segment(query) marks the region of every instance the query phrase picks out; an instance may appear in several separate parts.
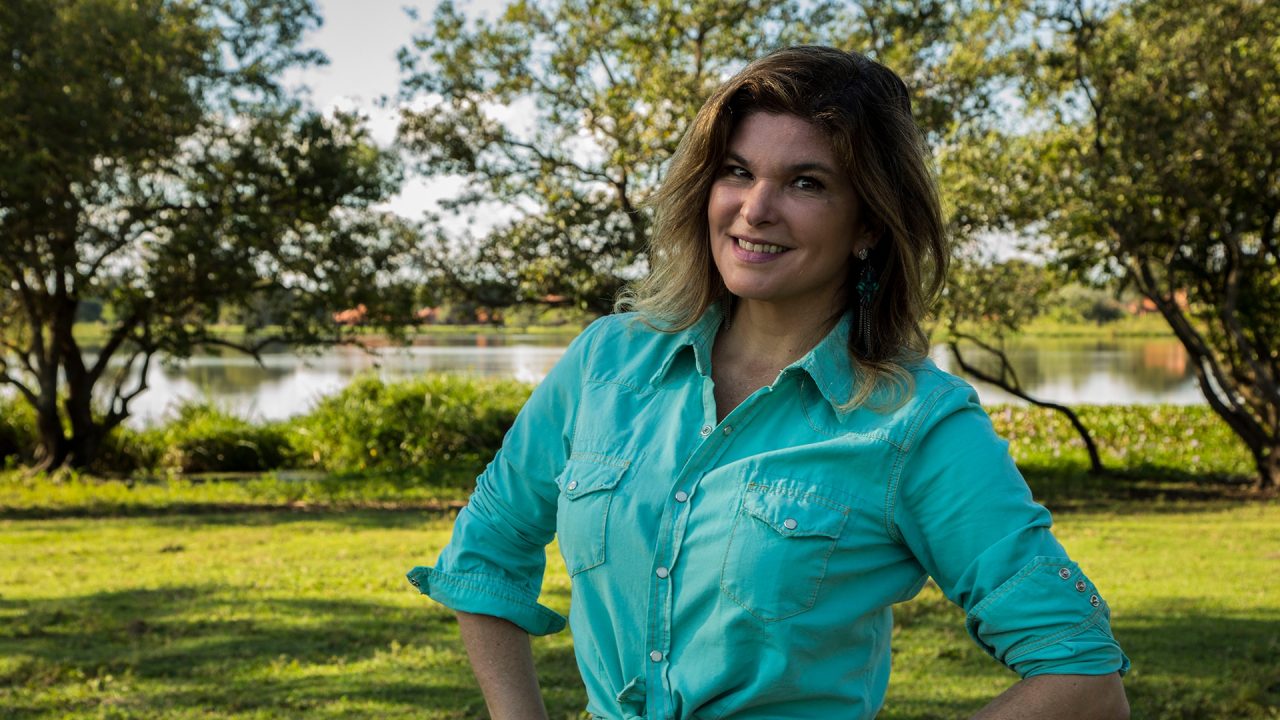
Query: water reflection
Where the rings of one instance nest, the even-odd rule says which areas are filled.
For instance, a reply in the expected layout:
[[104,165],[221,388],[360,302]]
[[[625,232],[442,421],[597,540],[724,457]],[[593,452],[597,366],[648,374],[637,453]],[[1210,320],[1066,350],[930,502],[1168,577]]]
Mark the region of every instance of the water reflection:
[[[129,424],[139,428],[163,420],[177,402],[205,397],[237,413],[258,420],[282,419],[309,410],[319,398],[338,391],[361,372],[376,372],[386,380],[404,379],[429,371],[508,377],[535,383],[545,376],[573,337],[569,335],[454,335],[418,337],[410,347],[384,345],[370,352],[354,347],[329,348],[298,355],[281,346],[264,351],[260,367],[253,358],[229,349],[215,348],[180,364],[153,363],[148,390],[133,401]],[[1064,338],[1026,341],[1010,345],[1009,354],[1024,387],[1035,396],[1068,404],[1203,403],[1184,350],[1175,340],[1143,338],[1098,341]],[[975,382],[983,403],[1019,402],[998,389]],[[935,347],[931,355],[941,368],[949,370],[954,366],[948,349]],[[992,373],[999,365],[975,350],[965,358]]]
[[[1008,348],[1009,358],[1024,388],[1033,396],[1066,404],[1200,404],[1204,401],[1184,349],[1175,339],[1138,338],[1100,341],[1053,338],[1011,343]],[[965,360],[985,372],[998,373],[999,365],[991,355],[965,347]],[[976,386],[983,403],[1020,402],[998,388],[971,380]],[[954,363],[949,349],[935,346],[930,355],[941,368],[953,371]]]

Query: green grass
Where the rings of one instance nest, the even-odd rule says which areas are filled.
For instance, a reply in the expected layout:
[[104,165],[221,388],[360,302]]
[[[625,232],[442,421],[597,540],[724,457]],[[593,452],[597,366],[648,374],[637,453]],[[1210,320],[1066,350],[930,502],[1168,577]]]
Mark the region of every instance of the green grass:
[[[258,512],[0,521],[0,704],[8,717],[133,718],[239,717],[483,718],[483,704],[469,675],[450,613],[422,597],[402,579],[409,566],[431,562],[449,535],[449,515],[409,511],[356,510],[347,512]],[[1275,504],[1222,503],[1152,512],[1140,504],[1118,504],[1109,512],[1059,514],[1056,532],[1103,590],[1114,609],[1114,629],[1135,664],[1125,683],[1137,718],[1274,718],[1280,715],[1280,602],[1274,582],[1280,544],[1280,509]],[[894,675],[883,719],[962,718],[1014,680],[966,638],[961,613],[931,588],[897,610]],[[575,718],[585,702],[567,633],[534,641],[540,672],[552,718]],[[568,581],[554,548],[543,601],[563,613],[568,607]]]

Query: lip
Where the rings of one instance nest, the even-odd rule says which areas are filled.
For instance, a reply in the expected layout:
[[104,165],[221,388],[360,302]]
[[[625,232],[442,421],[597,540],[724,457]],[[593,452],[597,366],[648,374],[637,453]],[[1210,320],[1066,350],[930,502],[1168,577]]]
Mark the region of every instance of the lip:
[[[746,236],[728,235],[734,257],[743,262],[755,264],[761,264],[776,261],[788,253],[792,248],[772,242]],[[739,239],[755,244],[771,244],[786,248],[783,253],[766,253],[749,251],[740,246]]]

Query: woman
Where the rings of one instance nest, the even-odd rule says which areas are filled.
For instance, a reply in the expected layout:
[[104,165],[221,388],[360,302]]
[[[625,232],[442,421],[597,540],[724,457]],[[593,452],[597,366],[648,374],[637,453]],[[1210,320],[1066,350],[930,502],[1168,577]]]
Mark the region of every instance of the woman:
[[1024,678],[980,712],[980,717],[1128,717],[1120,676],[1129,664],[1110,633],[1108,605],[1051,535],[1049,513],[1035,503],[970,387],[929,363],[920,320],[942,283],[947,254],[937,195],[905,87],[894,73],[860,55],[813,46],[778,50],[744,69],[706,102],[682,141],[657,200],[651,275],[622,301],[636,311],[603,318],[584,331],[530,399],[455,525],[453,538],[434,568],[415,568],[408,576],[423,592],[457,611],[461,633],[493,718],[545,717],[527,637],[562,630],[565,618],[538,604],[546,546],[555,534],[572,580],[570,623],[593,718],[872,718],[882,705],[890,671],[891,605],[914,597],[929,576],[967,613],[966,627],[978,645]]

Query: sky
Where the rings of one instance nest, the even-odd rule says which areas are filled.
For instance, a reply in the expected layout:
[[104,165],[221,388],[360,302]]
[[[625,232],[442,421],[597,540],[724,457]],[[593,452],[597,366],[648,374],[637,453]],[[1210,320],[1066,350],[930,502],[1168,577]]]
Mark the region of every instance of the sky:
[[[329,58],[329,65],[292,73],[285,79],[289,84],[300,83],[309,87],[311,102],[319,109],[327,113],[335,109],[358,110],[369,118],[369,127],[377,143],[388,145],[394,140],[397,118],[394,106],[381,108],[378,101],[384,97],[395,99],[401,76],[396,54],[430,18],[438,3],[434,0],[411,2],[404,0],[316,0],[324,21],[323,25],[304,39],[305,45],[323,51]],[[410,176],[387,207],[402,215],[415,219],[449,193],[447,181],[430,182]],[[507,0],[457,0],[454,5],[470,16],[491,16],[507,5]],[[416,8],[421,19],[415,22],[405,12],[406,7]]]

